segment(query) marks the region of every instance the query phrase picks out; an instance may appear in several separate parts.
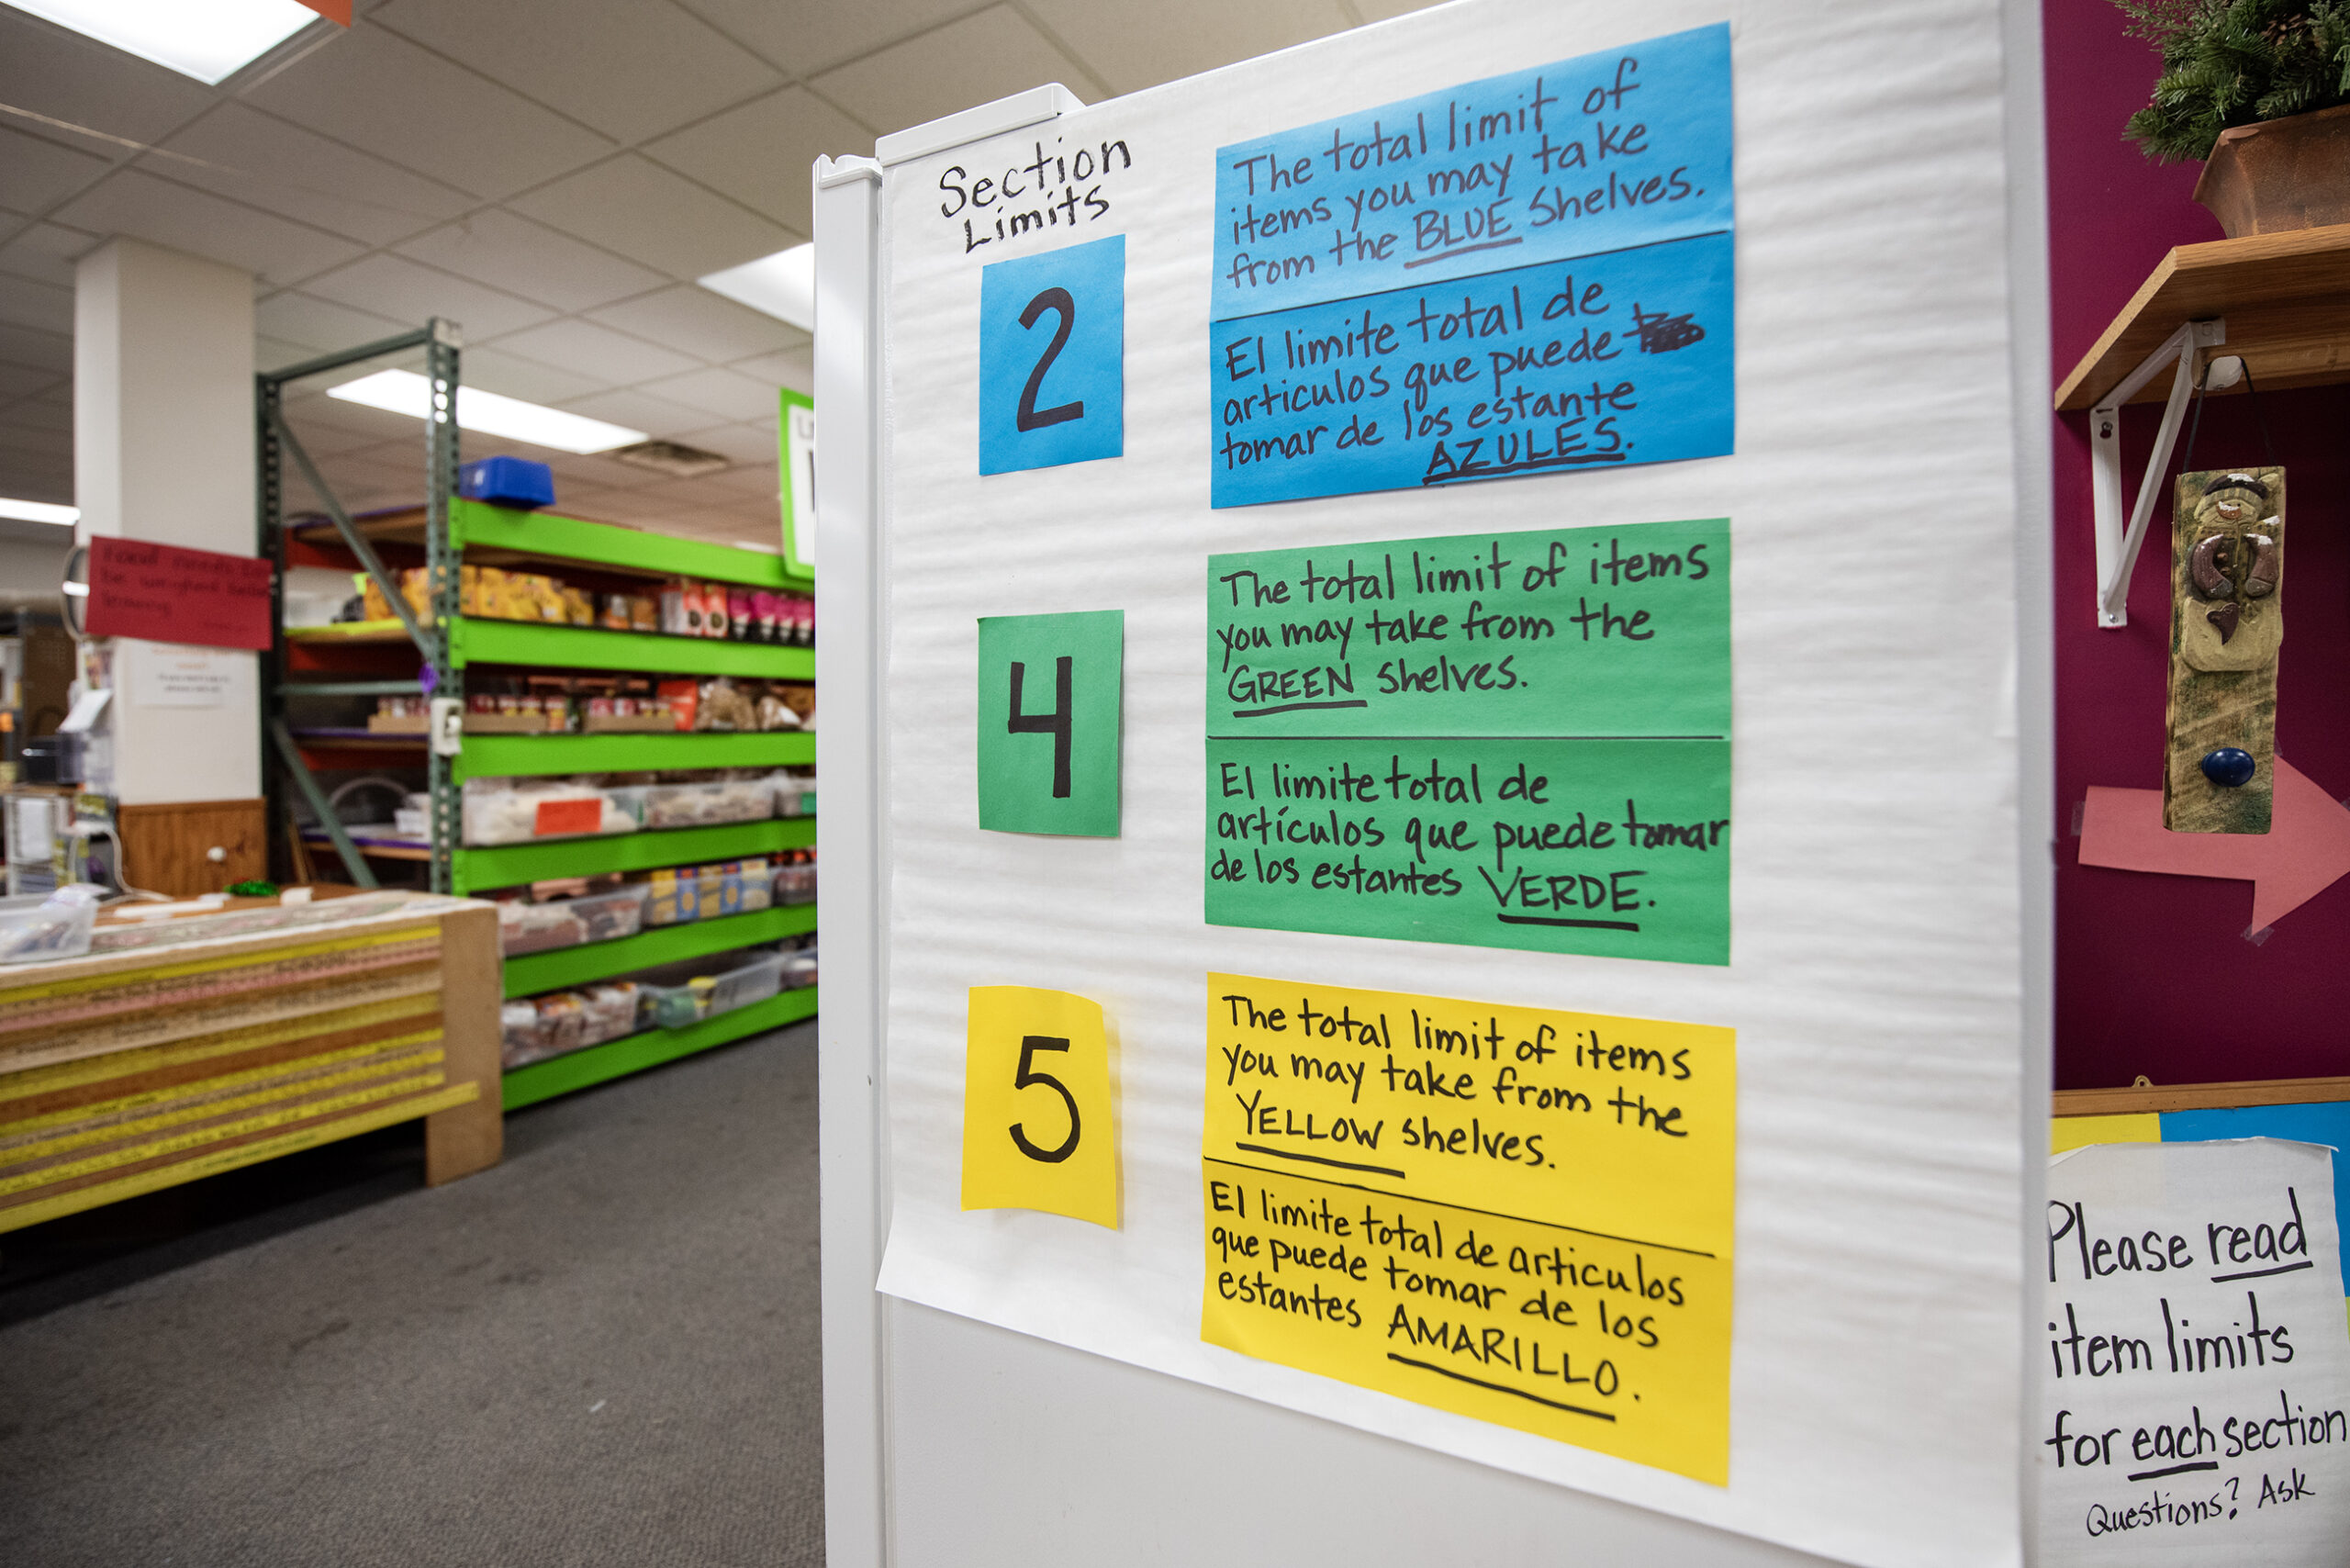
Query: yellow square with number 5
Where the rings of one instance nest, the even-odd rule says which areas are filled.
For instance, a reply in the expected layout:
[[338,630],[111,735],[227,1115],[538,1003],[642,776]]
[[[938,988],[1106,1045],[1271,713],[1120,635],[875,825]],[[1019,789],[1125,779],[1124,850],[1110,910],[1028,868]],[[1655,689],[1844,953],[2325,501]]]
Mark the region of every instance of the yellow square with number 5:
[[1109,1043],[1102,1007],[1073,993],[1018,986],[989,986],[969,990],[962,1193],[963,1209],[1024,1208],[1051,1213],[1119,1228],[1118,1160]]

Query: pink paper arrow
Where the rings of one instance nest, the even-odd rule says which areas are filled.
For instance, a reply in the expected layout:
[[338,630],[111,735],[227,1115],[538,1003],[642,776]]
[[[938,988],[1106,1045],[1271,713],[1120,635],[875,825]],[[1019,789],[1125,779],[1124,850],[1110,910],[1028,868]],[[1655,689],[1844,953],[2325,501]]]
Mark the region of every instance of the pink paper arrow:
[[2259,933],[2350,871],[2350,812],[2280,756],[2276,760],[2272,830],[2265,834],[2185,834],[2163,828],[2161,790],[2089,787],[2083,813],[2078,859],[2081,864],[2139,871],[2255,880],[2255,890],[2250,933]]

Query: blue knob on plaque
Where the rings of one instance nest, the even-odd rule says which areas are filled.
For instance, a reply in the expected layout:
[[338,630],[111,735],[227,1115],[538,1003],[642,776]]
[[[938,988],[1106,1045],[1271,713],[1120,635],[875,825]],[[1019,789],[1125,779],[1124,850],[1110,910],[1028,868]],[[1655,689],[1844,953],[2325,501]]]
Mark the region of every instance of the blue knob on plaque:
[[2250,753],[2239,747],[2227,746],[2217,748],[2206,754],[2200,760],[2200,770],[2213,784],[2229,789],[2239,788],[2251,781],[2256,770],[2256,761]]

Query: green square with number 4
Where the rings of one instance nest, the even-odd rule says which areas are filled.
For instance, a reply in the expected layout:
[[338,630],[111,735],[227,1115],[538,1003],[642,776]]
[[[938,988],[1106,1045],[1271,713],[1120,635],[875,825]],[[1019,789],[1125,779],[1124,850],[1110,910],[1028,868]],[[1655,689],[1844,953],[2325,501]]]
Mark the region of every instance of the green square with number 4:
[[1123,610],[980,618],[979,624],[977,756],[979,825],[984,830],[1112,838],[1119,835]]

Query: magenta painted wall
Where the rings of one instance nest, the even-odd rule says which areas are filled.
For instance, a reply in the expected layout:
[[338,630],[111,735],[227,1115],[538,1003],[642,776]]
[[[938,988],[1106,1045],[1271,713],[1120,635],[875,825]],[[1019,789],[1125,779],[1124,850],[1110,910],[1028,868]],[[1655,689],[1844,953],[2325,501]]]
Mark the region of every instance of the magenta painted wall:
[[[2080,867],[2069,829],[2087,786],[2161,786],[2167,629],[2167,504],[2161,504],[2131,588],[2129,627],[2109,633],[2095,627],[2087,415],[2057,416],[2053,440],[2057,813],[2055,1080],[2059,1089],[2125,1085],[2142,1072],[2156,1083],[2350,1074],[2350,878],[2282,919],[2264,946],[2247,943],[2252,884]],[[2200,165],[2154,166],[2120,135],[2123,121],[2146,97],[2159,62],[2106,0],[2044,0],[2053,368],[2065,375],[2171,246],[2222,238],[2216,222],[2189,198]],[[2337,798],[2350,793],[2350,387],[2262,395],[2277,459],[2288,467],[2287,634],[2279,672],[2278,752]],[[2194,459],[2198,468],[2266,460],[2248,398],[2213,398]],[[2135,408],[2125,420],[2124,459],[2132,495],[2151,443],[2159,405]]]

